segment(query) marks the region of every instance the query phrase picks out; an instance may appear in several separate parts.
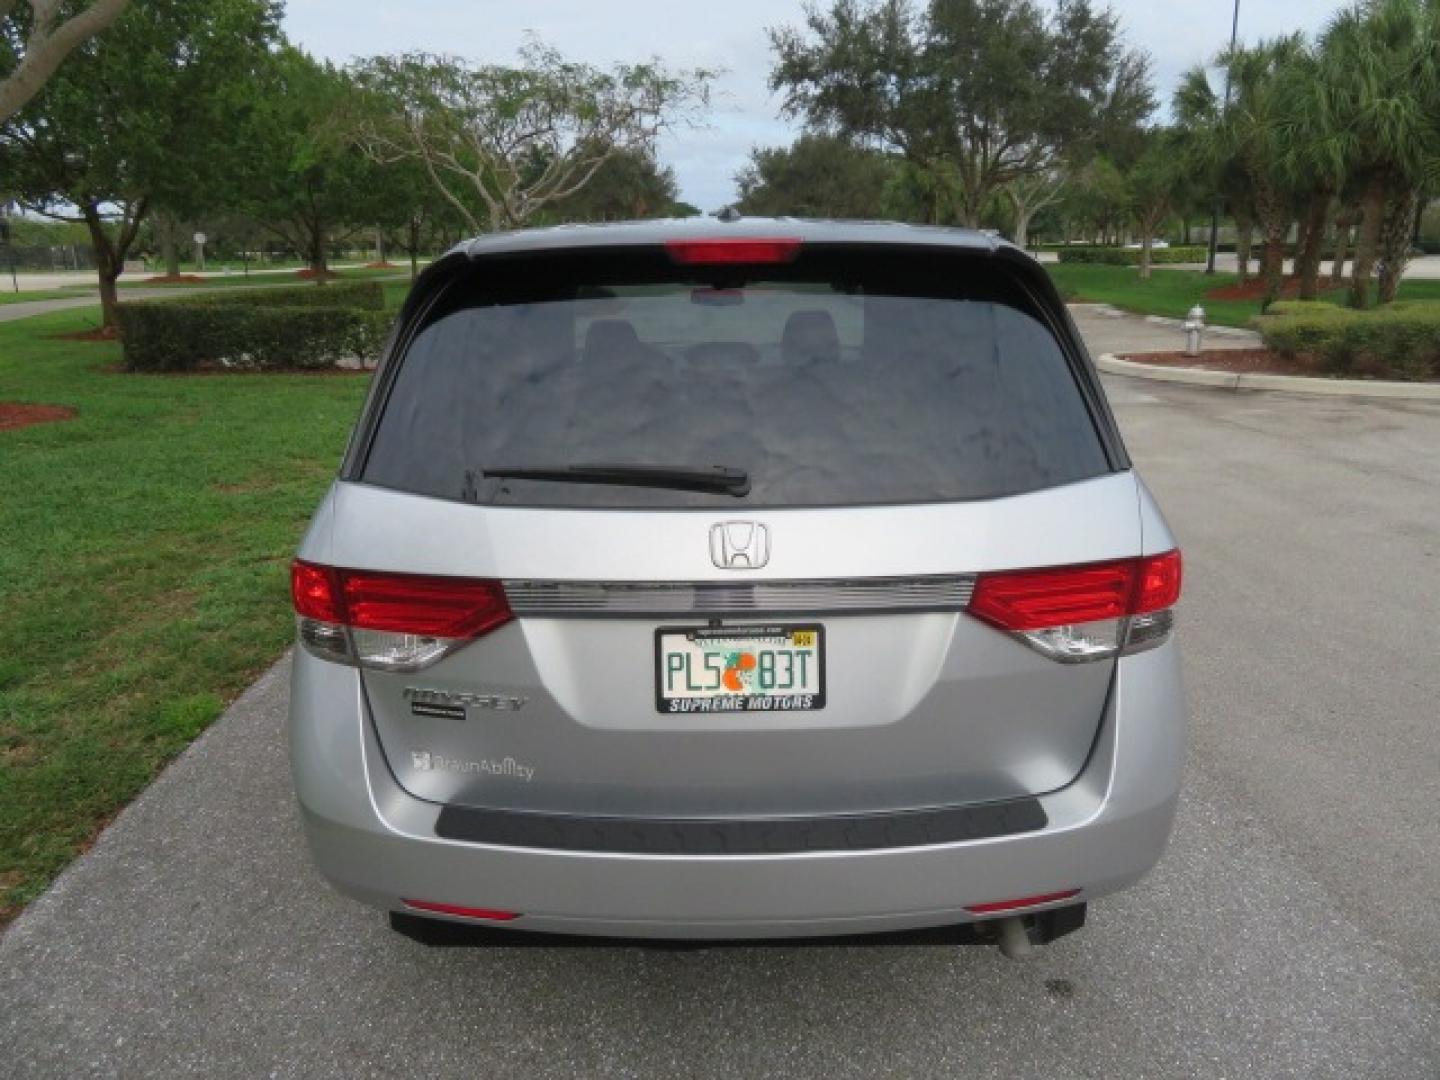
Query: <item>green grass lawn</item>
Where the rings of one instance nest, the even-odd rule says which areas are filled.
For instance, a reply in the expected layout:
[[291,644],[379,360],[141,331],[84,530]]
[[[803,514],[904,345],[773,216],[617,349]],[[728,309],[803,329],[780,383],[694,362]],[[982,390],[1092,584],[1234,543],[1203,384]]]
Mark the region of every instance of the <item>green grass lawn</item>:
[[7,288],[0,292],[0,305],[29,302],[38,300],[57,299],[68,299],[74,297],[73,286],[62,289],[41,290],[14,292]]
[[[292,272],[243,274],[238,268],[232,275],[205,278],[203,283],[183,284],[152,283],[146,280],[147,275],[127,280],[124,276],[119,280],[122,290],[206,288],[255,287],[275,287],[309,283]],[[362,268],[344,269],[336,271],[338,278],[348,280],[365,280],[403,276],[408,280],[409,268],[408,263],[391,269],[370,269]]]
[[[1195,303],[1200,302],[1210,323],[1238,327],[1247,326],[1252,318],[1260,313],[1260,301],[1212,300],[1204,296],[1212,288],[1236,283],[1236,275],[1223,273],[1208,276],[1194,269],[1155,268],[1149,281],[1140,280],[1136,268],[1078,264],[1048,264],[1046,268],[1067,299],[1105,303],[1132,312],[1182,318]],[[1440,281],[1403,281],[1399,293],[1401,299],[1440,299]],[[1344,303],[1345,291],[1341,289],[1322,293],[1322,300],[1333,303]]]
[[[347,374],[178,376],[121,374],[118,344],[56,340],[53,335],[95,327],[99,311],[89,308],[0,324],[0,401],[73,405],[79,416],[68,421],[0,432],[0,827],[0,922],[36,894],[157,771],[217,717],[227,703],[288,646],[293,633],[286,578],[289,555],[336,466],[369,380]],[[393,306],[407,287],[401,281],[386,291]]]

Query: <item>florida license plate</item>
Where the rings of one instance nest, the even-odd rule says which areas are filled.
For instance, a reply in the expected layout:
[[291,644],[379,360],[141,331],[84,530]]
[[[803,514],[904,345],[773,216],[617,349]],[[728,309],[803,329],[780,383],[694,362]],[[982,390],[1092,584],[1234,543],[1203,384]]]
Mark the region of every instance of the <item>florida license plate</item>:
[[665,713],[709,713],[755,711],[804,711],[824,708],[825,700],[823,626],[796,624],[710,627],[666,627],[656,630],[656,708]]

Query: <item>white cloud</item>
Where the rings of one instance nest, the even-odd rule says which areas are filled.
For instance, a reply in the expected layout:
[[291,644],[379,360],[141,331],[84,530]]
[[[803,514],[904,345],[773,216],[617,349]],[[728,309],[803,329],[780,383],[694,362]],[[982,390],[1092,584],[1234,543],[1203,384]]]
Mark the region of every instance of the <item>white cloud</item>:
[[[290,37],[313,53],[342,62],[354,57],[415,49],[460,54],[476,60],[502,62],[511,58],[531,31],[569,56],[600,64],[662,57],[671,66],[725,68],[709,127],[673,133],[661,143],[662,158],[676,169],[683,199],[712,210],[733,198],[733,178],[754,145],[787,144],[797,127],[778,118],[778,104],[766,87],[771,58],[765,28],[801,21],[802,0],[726,0],[722,3],[675,0],[412,0],[403,5],[383,0],[289,0],[285,24]],[[1165,102],[1182,70],[1211,58],[1228,42],[1232,0],[1112,0],[1131,42],[1154,57],[1159,95]],[[1339,7],[1336,0],[1241,0],[1240,37],[1251,40],[1299,29],[1315,32]]]

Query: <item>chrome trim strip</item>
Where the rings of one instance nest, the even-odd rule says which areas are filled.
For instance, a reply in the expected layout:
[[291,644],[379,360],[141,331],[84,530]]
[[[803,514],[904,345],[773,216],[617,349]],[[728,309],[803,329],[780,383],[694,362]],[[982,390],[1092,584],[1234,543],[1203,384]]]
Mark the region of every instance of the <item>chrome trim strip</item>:
[[654,582],[506,580],[503,585],[512,610],[519,616],[667,616],[693,614],[821,614],[961,611],[967,606],[974,588],[974,575],[939,575],[931,576],[813,580]]

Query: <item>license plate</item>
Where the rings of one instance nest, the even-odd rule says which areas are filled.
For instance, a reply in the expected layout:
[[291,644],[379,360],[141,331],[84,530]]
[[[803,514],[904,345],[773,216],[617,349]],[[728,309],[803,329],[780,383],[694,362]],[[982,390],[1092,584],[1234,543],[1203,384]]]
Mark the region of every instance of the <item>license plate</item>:
[[656,699],[658,711],[669,713],[709,713],[761,711],[804,711],[822,709],[825,704],[823,626],[795,624],[710,627],[667,627],[656,630]]

